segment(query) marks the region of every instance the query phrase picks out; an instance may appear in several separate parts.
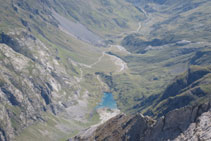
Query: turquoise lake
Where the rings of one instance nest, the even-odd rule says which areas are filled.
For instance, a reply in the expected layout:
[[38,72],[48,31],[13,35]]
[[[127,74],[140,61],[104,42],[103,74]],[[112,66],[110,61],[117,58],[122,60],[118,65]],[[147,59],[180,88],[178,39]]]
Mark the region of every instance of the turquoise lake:
[[95,108],[104,108],[117,109],[117,105],[116,102],[113,97],[112,93],[105,92],[103,97],[101,101],[101,103],[99,103],[99,105]]

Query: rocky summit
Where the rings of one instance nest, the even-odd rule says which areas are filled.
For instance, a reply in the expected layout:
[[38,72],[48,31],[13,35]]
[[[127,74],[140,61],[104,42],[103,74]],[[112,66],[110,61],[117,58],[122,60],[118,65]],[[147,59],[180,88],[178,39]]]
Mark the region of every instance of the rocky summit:
[[72,139],[68,140],[78,141],[93,140],[100,141],[104,140],[109,141],[122,141],[120,140],[127,141],[125,140],[132,141],[165,141],[170,140],[174,141],[189,140],[196,141],[201,140],[206,141],[211,140],[211,107],[210,102],[206,104],[196,105],[192,107],[189,106],[174,110],[170,112],[164,116],[155,120],[147,116],[143,116],[142,114],[130,115],[120,114],[101,125],[92,132],[82,136],[80,134]]
[[116,141],[120,140],[143,141],[188,140],[198,141],[210,140],[211,68],[211,0],[205,0],[72,0],[0,0],[0,141],[53,141],[76,140],[107,140]]

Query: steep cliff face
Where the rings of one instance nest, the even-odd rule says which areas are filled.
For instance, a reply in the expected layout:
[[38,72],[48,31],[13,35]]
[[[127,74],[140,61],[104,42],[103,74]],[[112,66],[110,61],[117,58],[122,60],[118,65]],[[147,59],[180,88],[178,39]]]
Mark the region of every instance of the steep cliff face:
[[179,109],[174,110],[170,112],[156,121],[151,119],[150,117],[145,117],[139,114],[132,116],[123,115],[119,115],[111,119],[104,124],[98,127],[91,137],[86,138],[86,137],[81,138],[80,135],[75,137],[73,140],[79,141],[86,140],[95,140],[99,141],[103,140],[112,141],[114,140],[119,141],[123,140],[134,141],[155,141],[176,140],[174,141],[181,140],[211,140],[211,128],[210,130],[211,124],[211,106],[209,102],[208,104],[204,104],[191,107],[186,107]]

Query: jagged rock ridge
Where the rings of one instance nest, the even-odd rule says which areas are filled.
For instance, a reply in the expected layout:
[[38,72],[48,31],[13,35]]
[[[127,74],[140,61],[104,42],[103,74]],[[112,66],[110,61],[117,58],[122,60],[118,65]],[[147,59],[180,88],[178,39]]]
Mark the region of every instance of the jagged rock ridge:
[[123,140],[136,141],[158,141],[173,140],[177,141],[182,140],[191,140],[195,141],[200,140],[211,140],[211,107],[210,103],[206,103],[208,104],[203,104],[195,106],[189,106],[174,110],[168,113],[160,118],[156,121],[147,116],[145,116],[138,114],[132,116],[128,116],[123,114],[121,114],[111,119],[104,124],[100,125],[92,134],[82,138],[81,139],[80,135],[76,136],[73,140],[77,141],[90,140],[94,140],[99,141],[103,140],[110,141],[119,141]]

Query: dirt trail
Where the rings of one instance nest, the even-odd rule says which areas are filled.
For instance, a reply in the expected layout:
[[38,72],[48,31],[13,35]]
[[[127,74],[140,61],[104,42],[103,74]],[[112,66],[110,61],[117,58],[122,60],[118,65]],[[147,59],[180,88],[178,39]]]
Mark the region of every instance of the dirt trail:
[[101,62],[102,58],[106,55],[106,51],[103,51],[101,56],[99,57],[97,61],[90,65],[91,68],[100,62]]

